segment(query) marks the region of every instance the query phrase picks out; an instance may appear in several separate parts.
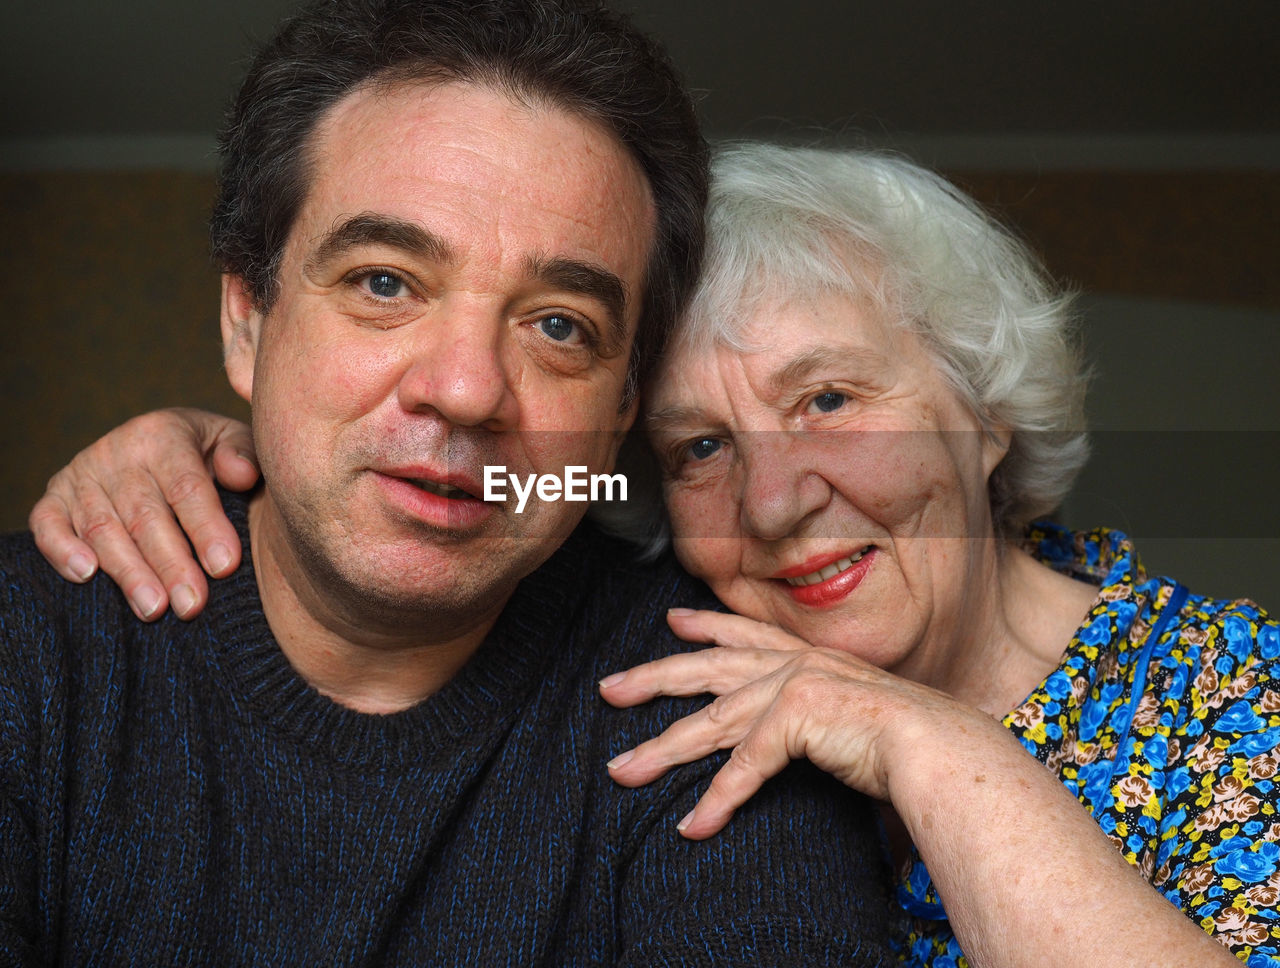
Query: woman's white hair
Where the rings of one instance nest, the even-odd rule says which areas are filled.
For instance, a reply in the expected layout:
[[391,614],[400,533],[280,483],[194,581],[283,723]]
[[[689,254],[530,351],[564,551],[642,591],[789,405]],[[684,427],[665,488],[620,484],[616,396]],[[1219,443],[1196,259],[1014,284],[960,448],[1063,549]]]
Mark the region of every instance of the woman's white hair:
[[1029,249],[948,181],[900,157],[860,150],[821,150],[743,142],[722,147],[716,152],[707,218],[708,250],[698,287],[673,336],[672,345],[706,346],[718,343],[745,349],[738,331],[764,302],[820,291],[846,294],[920,335],[948,380],[986,427],[1011,430],[1010,448],[989,482],[992,518],[998,534],[1016,536],[1032,519],[1057,509],[1088,456],[1083,404],[1086,381],[1075,339],[1070,297],[1055,289]]

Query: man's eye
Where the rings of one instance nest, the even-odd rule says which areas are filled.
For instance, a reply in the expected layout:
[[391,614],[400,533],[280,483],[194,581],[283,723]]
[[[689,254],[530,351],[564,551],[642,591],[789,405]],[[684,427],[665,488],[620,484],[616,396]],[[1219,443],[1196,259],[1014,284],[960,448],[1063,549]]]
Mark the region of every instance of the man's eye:
[[840,409],[848,400],[847,395],[837,392],[829,391],[816,395],[812,401],[813,407],[820,412],[829,413]]
[[403,294],[404,283],[398,276],[385,272],[375,272],[365,277],[365,283],[370,293],[381,298],[397,298]]
[[566,342],[572,339],[578,332],[579,327],[573,320],[561,315],[552,315],[538,321],[537,326],[543,333],[553,340],[560,342]]
[[693,441],[687,446],[688,454],[695,460],[705,460],[721,449],[722,442],[714,438],[704,437]]

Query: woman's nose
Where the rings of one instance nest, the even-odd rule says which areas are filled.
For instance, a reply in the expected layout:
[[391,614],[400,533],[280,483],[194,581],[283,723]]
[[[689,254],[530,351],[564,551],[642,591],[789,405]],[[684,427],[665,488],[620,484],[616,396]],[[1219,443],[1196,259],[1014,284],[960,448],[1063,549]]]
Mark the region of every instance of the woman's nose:
[[831,491],[824,478],[809,467],[808,452],[803,436],[787,431],[749,431],[739,444],[740,516],[744,532],[764,540],[779,540],[792,535],[803,520],[828,502]]

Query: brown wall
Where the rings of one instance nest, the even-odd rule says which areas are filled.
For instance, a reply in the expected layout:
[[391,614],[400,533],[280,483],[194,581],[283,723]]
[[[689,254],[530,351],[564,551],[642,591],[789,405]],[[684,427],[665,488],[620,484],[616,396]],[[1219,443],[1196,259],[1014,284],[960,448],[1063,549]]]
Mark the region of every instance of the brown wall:
[[0,528],[23,527],[27,509],[43,491],[45,480],[75,452],[127,416],[155,407],[181,403],[235,409],[241,402],[230,391],[221,370],[218,328],[218,278],[207,260],[206,221],[212,195],[212,176],[175,173],[92,173],[0,175],[0,209],[4,214],[3,240],[0,244],[0,304],[4,307],[3,341],[0,345],[0,378],[6,415],[0,431]]
[[1190,172],[1145,172],[955,173],[954,180],[1008,222],[1015,224],[1038,250],[1056,277],[1087,291],[1280,310],[1280,173],[1269,171]]

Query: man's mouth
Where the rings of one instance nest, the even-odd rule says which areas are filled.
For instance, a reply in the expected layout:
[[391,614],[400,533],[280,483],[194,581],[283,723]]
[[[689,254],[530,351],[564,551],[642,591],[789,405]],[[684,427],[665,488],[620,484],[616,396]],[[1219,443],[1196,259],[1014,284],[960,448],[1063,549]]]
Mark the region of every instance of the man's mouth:
[[422,490],[447,499],[463,499],[478,500],[473,494],[463,489],[450,484],[417,478],[405,478],[409,483]]
[[850,568],[875,547],[870,545],[850,556],[841,558],[813,572],[804,575],[784,578],[788,584],[794,587],[800,587],[814,585],[827,581]]

